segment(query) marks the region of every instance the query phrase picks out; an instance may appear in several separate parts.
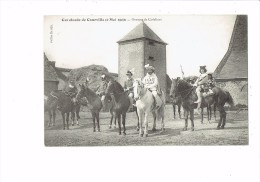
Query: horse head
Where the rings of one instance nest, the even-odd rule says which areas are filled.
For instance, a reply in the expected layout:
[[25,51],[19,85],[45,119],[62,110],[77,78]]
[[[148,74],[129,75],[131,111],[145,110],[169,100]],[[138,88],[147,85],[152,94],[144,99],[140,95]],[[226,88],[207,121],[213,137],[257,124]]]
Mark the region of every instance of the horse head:
[[178,96],[176,96],[177,94],[177,92],[179,81],[178,77],[177,79],[172,79],[171,87],[170,92],[170,97],[174,99]]
[[144,85],[141,80],[140,77],[139,79],[135,79],[134,84],[133,82],[134,92],[134,96],[135,100],[136,100],[140,98],[144,95],[144,89],[145,91],[144,86]]
[[80,100],[83,96],[85,92],[86,88],[85,88],[84,84],[79,84],[79,88],[80,88],[76,96],[76,100]]

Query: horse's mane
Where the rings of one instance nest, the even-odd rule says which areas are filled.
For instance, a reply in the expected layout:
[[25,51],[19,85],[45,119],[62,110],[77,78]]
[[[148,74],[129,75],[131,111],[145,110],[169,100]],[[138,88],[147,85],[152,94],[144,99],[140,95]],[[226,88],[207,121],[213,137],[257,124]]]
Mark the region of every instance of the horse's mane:
[[113,82],[112,80],[112,84],[114,84],[114,85],[117,90],[115,91],[124,92],[124,90],[120,83],[114,80]]
[[192,85],[185,80],[182,79],[178,80],[179,84],[178,83],[179,87],[179,91],[185,90],[193,87],[192,86]]
[[89,95],[89,96],[94,98],[97,97],[96,93],[88,87],[85,87],[85,88],[87,91]]

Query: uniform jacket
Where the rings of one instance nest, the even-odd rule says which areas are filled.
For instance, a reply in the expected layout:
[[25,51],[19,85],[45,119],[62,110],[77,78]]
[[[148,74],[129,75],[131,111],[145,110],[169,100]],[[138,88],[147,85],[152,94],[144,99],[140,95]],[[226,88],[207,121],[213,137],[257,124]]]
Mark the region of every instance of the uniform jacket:
[[106,81],[102,81],[99,87],[98,88],[97,92],[95,93],[102,95],[104,95],[108,85],[108,82]]
[[145,86],[145,88],[147,88],[153,91],[156,91],[158,88],[158,80],[157,76],[153,73],[150,75],[147,73],[145,77],[143,78],[142,82]]
[[124,83],[124,89],[129,89],[130,92],[133,92],[133,87],[134,79],[132,78],[129,79],[128,77],[127,79]]
[[204,84],[207,83],[207,73],[202,73],[204,74],[200,74],[199,78],[196,80],[195,85],[198,85],[199,86]]

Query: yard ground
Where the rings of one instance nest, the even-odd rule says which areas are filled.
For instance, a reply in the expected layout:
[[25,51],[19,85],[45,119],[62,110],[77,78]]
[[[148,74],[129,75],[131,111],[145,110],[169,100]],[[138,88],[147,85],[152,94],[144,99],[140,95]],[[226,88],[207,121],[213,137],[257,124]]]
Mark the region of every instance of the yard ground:
[[[189,127],[188,131],[182,131],[184,124],[184,119],[173,119],[172,105],[167,105],[165,112],[165,131],[161,133],[160,129],[161,123],[157,123],[157,131],[153,132],[151,131],[152,127],[152,114],[148,117],[149,123],[149,133],[148,137],[139,137],[136,127],[137,118],[135,113],[127,113],[126,122],[126,136],[120,135],[118,133],[118,128],[109,129],[110,113],[100,113],[100,122],[101,132],[93,132],[93,125],[91,115],[89,112],[80,112],[79,126],[70,126],[70,130],[63,130],[62,120],[59,111],[57,113],[56,125],[51,127],[47,127],[48,119],[48,115],[45,113],[44,125],[45,129],[45,145],[48,146],[162,146],[169,145],[169,146],[182,145],[248,145],[248,111],[242,111],[238,113],[235,111],[227,111],[227,120],[225,130],[216,130],[217,122],[213,119],[211,124],[208,123],[206,116],[204,116],[204,124],[201,124],[199,115],[195,115],[195,131],[190,131],[190,120],[189,123]],[[217,121],[219,118],[219,114],[217,110]]]

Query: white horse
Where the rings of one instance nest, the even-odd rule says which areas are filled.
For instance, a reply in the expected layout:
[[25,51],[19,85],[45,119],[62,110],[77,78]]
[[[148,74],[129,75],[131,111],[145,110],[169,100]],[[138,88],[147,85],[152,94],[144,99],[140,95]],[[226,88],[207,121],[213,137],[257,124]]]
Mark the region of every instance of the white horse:
[[[165,99],[164,91],[160,97],[162,100],[162,104],[159,109],[155,109],[154,98],[153,94],[148,89],[144,88],[144,86],[140,79],[136,79],[133,85],[134,89],[134,97],[136,101],[137,112],[139,117],[139,125],[140,129],[139,130],[139,134],[142,138],[142,136],[148,137],[148,122],[147,118],[149,113],[152,112],[154,121],[153,123],[153,127],[152,131],[156,131],[156,122],[160,120],[162,121],[161,124],[161,130],[164,131],[164,117]],[[142,126],[144,123],[144,131]]]

